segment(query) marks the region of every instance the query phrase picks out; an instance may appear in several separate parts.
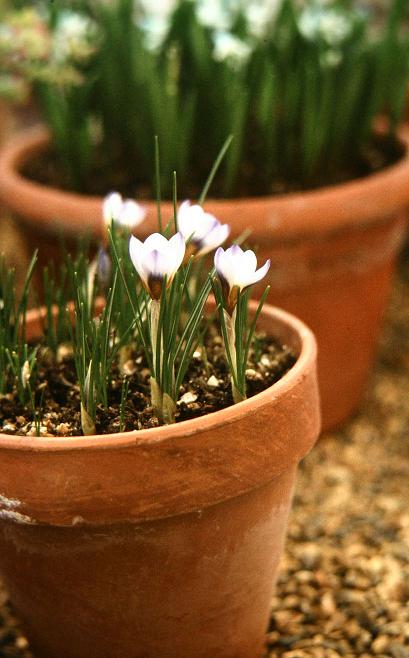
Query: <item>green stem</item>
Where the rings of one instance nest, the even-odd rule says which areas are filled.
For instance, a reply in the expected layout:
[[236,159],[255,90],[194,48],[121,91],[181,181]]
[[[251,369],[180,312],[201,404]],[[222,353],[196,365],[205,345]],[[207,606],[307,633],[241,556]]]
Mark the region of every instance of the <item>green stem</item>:
[[158,334],[159,324],[161,305],[159,300],[152,299],[150,305],[151,342],[152,350],[153,371],[150,380],[151,396],[151,400],[155,413],[160,421],[164,421],[163,414],[163,392],[160,385],[160,376],[162,356],[161,351],[161,343]]
[[238,385],[240,385],[238,373],[239,370],[237,360],[236,337],[236,332],[235,328],[236,324],[236,307],[231,316],[228,312],[224,310],[224,315],[227,333],[228,343],[228,351],[229,349],[231,363],[234,370],[234,376],[231,377],[232,393],[234,402],[237,403],[246,399],[246,394],[245,390],[240,390],[236,385],[236,381]]

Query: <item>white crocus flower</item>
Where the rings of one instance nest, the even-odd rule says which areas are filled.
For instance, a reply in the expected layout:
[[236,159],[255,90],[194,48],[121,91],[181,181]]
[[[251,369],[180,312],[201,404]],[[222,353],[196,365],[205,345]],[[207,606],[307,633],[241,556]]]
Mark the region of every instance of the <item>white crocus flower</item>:
[[87,59],[92,53],[94,49],[92,42],[95,37],[96,27],[94,23],[87,17],[71,11],[63,11],[59,19],[53,37],[53,58],[58,62],[64,62],[72,60],[82,61]]
[[330,45],[334,46],[340,44],[350,35],[352,27],[351,21],[337,11],[336,10],[324,12],[321,19],[320,32],[324,40]]
[[171,17],[177,5],[176,0],[140,0],[136,7],[143,15],[137,15],[136,22],[143,31],[145,43],[148,49],[153,50],[157,50],[162,45],[170,26]]
[[191,204],[190,201],[184,201],[180,207],[177,216],[178,227],[188,245],[187,248],[187,254],[192,254],[196,256],[202,256],[219,247],[227,238],[230,232],[230,226],[221,224],[217,218],[211,214],[204,211],[204,209],[198,204]]
[[221,247],[218,248],[215,254],[214,262],[215,268],[221,283],[224,295],[226,300],[229,313],[232,313],[236,305],[238,293],[244,290],[248,287],[260,281],[267,274],[271,263],[269,258],[262,267],[257,270],[257,259],[255,253],[251,250],[243,251],[239,245],[235,245],[225,250]]
[[181,232],[177,232],[172,238],[168,240],[162,235],[158,233],[151,234],[143,243],[132,235],[130,239],[129,248],[131,260],[142,281],[144,286],[154,300],[159,300],[161,296],[164,278],[169,286],[183,261],[185,254],[185,241]]
[[108,229],[113,221],[120,226],[133,230],[137,226],[143,221],[146,215],[146,209],[141,205],[135,201],[130,199],[123,199],[119,193],[114,192],[105,197],[103,204],[102,211],[104,222]]
[[215,60],[221,62],[226,61],[236,68],[239,67],[246,62],[250,55],[251,51],[251,47],[244,41],[228,32],[217,32],[214,36],[214,47],[213,56]]
[[252,2],[247,2],[244,7],[244,11],[248,29],[251,35],[256,38],[260,38],[264,36],[278,14],[281,8],[282,0],[260,0],[257,2],[253,0]]
[[351,21],[337,9],[320,7],[307,7],[301,14],[298,23],[299,30],[303,36],[309,40],[313,41],[317,39],[323,39],[329,46],[336,46],[342,43],[350,34],[353,26]]
[[198,0],[196,7],[196,13],[198,21],[205,27],[212,29],[225,30],[230,29],[232,20],[232,13],[231,8],[222,0]]
[[169,19],[166,17],[158,15],[156,16],[149,16],[145,17],[140,21],[139,25],[143,32],[144,36],[144,42],[148,50],[155,51],[159,49],[162,45],[169,29]]

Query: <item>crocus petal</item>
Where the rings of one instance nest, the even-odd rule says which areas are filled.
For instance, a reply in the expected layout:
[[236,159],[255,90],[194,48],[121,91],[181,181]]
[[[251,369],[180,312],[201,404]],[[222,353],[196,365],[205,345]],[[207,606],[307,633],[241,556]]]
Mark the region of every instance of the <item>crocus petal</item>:
[[144,255],[145,251],[144,244],[138,239],[134,236],[131,236],[129,244],[129,249],[130,257],[135,268],[144,283],[147,284],[147,279],[146,272],[144,264]]
[[151,277],[158,279],[162,279],[167,276],[171,268],[172,263],[171,262],[170,254],[154,249],[146,254],[145,257],[144,265],[146,272],[148,272]]
[[219,224],[203,238],[200,248],[198,252],[198,255],[202,256],[206,254],[220,246],[227,238],[230,232],[230,227],[227,225],[221,225]]
[[183,261],[186,249],[184,237],[181,232],[177,232],[169,241],[168,246],[169,251],[173,258],[173,273],[176,273]]
[[158,233],[154,233],[149,236],[145,239],[144,245],[146,250],[151,250],[155,249],[159,251],[165,251],[168,247],[169,242],[162,234]]
[[227,280],[226,273],[226,259],[225,250],[220,246],[215,253],[214,260],[214,264],[217,274]]
[[128,199],[123,202],[120,212],[118,216],[118,223],[122,226],[131,228],[134,228],[142,222],[146,215],[146,209],[134,200]]
[[254,273],[252,280],[248,285],[251,285],[263,279],[267,273],[269,269],[271,264],[271,260],[269,259],[268,259],[265,264]]
[[185,226],[190,223],[191,210],[191,204],[189,200],[185,200],[180,206],[177,213],[178,226],[183,235],[185,235]]
[[102,210],[103,217],[105,225],[109,226],[113,220],[117,218],[120,214],[123,203],[122,196],[116,192],[112,192],[105,197],[103,201]]

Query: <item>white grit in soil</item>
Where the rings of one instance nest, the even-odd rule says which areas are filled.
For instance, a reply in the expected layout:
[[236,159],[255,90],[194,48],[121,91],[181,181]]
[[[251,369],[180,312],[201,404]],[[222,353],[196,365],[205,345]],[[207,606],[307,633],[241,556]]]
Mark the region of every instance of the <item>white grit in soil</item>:
[[[267,658],[409,658],[409,459],[409,253],[397,279],[374,374],[359,414],[342,429],[322,438],[300,468],[297,490],[289,526],[288,538],[275,597],[272,602],[271,624],[267,637]],[[11,610],[6,593],[0,588],[0,658],[32,658],[28,645]]]

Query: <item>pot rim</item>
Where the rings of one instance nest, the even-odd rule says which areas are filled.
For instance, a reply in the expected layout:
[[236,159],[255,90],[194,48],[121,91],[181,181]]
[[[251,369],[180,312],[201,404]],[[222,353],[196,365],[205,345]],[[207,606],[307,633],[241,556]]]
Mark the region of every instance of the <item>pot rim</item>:
[[[291,314],[265,303],[260,317],[268,317],[279,330],[291,331],[295,342],[299,344],[299,352],[296,362],[281,379],[263,391],[241,402],[203,416],[170,425],[128,432],[101,435],[68,437],[45,437],[41,438],[11,435],[0,433],[0,449],[41,452],[56,452],[86,449],[108,449],[160,444],[173,439],[186,438],[204,431],[215,430],[227,424],[236,423],[250,411],[253,413],[287,393],[303,379],[306,373],[315,367],[317,352],[316,341],[313,332],[300,320]],[[39,323],[40,315],[36,308],[28,312],[27,322]],[[250,311],[255,311],[258,302],[250,300]],[[276,336],[279,331],[272,329],[271,334]]]
[[[355,224],[362,225],[386,218],[403,211],[409,204],[409,127],[401,125],[396,135],[405,148],[405,153],[399,161],[378,172],[343,183],[311,190],[294,192],[281,195],[232,199],[209,199],[206,203],[206,209],[214,214],[221,214],[223,221],[232,222],[235,232],[248,229],[248,213],[252,213],[258,218],[251,235],[262,242],[266,240],[265,233],[269,231],[269,239],[329,232]],[[19,170],[22,164],[38,152],[46,148],[50,140],[49,132],[43,125],[21,131],[11,139],[0,152],[0,198],[17,214],[35,220],[45,228],[55,230],[56,218],[64,225],[64,229],[73,235],[87,224],[91,233],[98,235],[103,230],[102,213],[102,197],[78,194],[36,183],[22,176]],[[142,233],[156,223],[156,202],[144,202],[149,215],[141,227]],[[162,208],[164,213],[173,213],[172,202],[162,202]],[[378,120],[377,127],[380,133],[385,131],[385,122]],[[239,208],[246,208],[248,212],[240,216]]]

